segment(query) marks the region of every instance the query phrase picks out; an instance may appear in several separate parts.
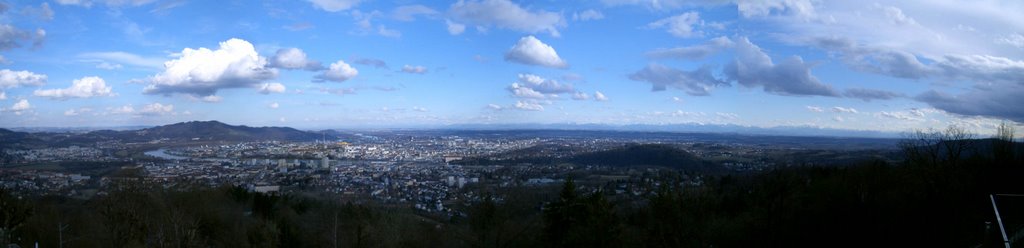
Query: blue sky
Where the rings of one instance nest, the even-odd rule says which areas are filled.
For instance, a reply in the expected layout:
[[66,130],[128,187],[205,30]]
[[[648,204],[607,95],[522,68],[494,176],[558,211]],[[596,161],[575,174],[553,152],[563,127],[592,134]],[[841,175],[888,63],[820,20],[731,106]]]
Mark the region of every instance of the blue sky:
[[763,127],[798,126],[897,132],[960,125],[984,134],[1003,120],[1024,122],[1024,24],[1024,4],[1018,1],[822,1],[800,0],[760,1],[675,1],[671,0],[539,1],[480,0],[420,2],[363,0],[257,1],[60,0],[56,1],[2,1],[0,20],[0,127],[33,127],[156,125],[192,120],[218,120],[232,124],[308,127],[408,127],[462,124],[559,123],[640,124],[705,123]]

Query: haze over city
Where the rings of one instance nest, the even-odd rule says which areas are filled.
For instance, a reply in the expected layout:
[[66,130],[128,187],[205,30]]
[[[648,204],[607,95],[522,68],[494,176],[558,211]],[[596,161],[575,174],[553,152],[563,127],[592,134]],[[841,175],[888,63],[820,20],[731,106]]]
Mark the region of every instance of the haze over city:
[[440,2],[329,0],[297,1],[111,1],[61,0],[53,2],[11,1],[0,3],[0,127],[78,127],[153,126],[193,120],[215,120],[238,125],[314,128],[353,127],[433,127],[462,124],[712,124],[764,127],[788,126],[894,132],[959,125],[986,135],[1002,120],[1024,122],[1024,84],[1024,5],[1014,1],[889,1],[867,2],[805,1],[515,1],[499,0]]

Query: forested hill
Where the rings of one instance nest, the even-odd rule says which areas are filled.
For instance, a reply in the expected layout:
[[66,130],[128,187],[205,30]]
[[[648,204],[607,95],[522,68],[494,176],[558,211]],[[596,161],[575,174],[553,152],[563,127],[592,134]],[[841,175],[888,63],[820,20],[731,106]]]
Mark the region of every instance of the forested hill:
[[632,145],[620,148],[578,155],[570,158],[565,162],[584,165],[600,165],[617,167],[636,166],[655,166],[672,168],[693,171],[714,171],[723,170],[723,168],[713,163],[703,160],[688,152],[669,145],[657,144],[642,144],[640,145]]

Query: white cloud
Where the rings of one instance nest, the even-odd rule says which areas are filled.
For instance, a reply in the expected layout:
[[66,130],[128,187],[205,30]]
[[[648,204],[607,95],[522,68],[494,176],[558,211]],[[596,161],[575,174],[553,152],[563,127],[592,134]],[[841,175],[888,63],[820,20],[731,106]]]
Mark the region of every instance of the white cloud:
[[427,68],[426,68],[422,66],[418,66],[404,65],[401,70],[403,72],[407,73],[420,74],[424,74],[427,72]]
[[823,108],[816,106],[806,106],[807,109],[812,112],[819,112],[819,113],[824,111]]
[[2,91],[0,91],[0,100],[5,100],[7,99],[6,92]]
[[719,118],[726,119],[734,120],[735,119],[739,119],[739,115],[738,115],[734,113],[729,113],[717,112],[716,114]]
[[180,58],[166,62],[164,71],[148,79],[150,84],[143,89],[145,94],[167,94],[178,93],[199,96],[207,96],[214,95],[219,89],[253,87],[265,80],[277,77],[277,69],[267,67],[267,59],[259,55],[252,44],[247,41],[234,38],[220,43],[217,50],[202,48],[197,49],[185,48]]
[[653,63],[638,71],[629,75],[629,79],[636,81],[640,81],[647,82],[652,84],[652,91],[663,91],[670,87],[681,90],[687,94],[695,96],[707,96],[715,87],[724,86],[730,86],[728,82],[716,78],[712,75],[712,71],[709,66],[705,66],[693,71],[683,71]]
[[405,5],[397,7],[393,10],[391,15],[393,19],[401,21],[414,21],[416,18],[416,16],[420,16],[435,17],[439,15],[439,12],[431,8],[421,5]]
[[396,38],[401,37],[401,32],[398,31],[393,29],[390,29],[383,25],[379,25],[378,24],[377,29],[379,35],[392,38]]
[[415,106],[411,108],[413,109],[411,110],[418,112],[428,112],[428,110],[427,109],[422,107]]
[[120,64],[113,64],[106,62],[102,62],[98,64],[97,63],[96,68],[100,69],[111,70],[115,70],[123,68],[124,67]]
[[542,66],[554,68],[567,68],[568,64],[560,58],[554,48],[542,42],[531,35],[521,38],[505,55],[505,60],[525,64]]
[[445,22],[446,22],[447,30],[451,35],[458,35],[464,32],[466,27],[464,24],[457,23],[446,19]]
[[810,69],[812,65],[807,64],[798,56],[792,56],[778,64],[773,63],[772,59],[757,46],[751,43],[747,38],[743,37],[736,41],[736,57],[733,62],[727,65],[723,73],[731,79],[746,87],[753,87],[762,86],[765,92],[781,95],[812,95],[836,97],[840,94],[829,85],[821,83],[816,77],[812,75]]
[[77,109],[69,109],[64,112],[64,115],[67,116],[76,116],[85,113],[92,112],[92,109],[90,108],[81,108]]
[[734,43],[728,38],[723,36],[712,39],[703,44],[692,46],[680,47],[665,49],[658,49],[645,54],[650,58],[659,59],[668,58],[694,60],[703,59],[722,50],[732,47]]
[[883,117],[907,121],[924,121],[924,119],[922,118],[916,117],[911,114],[896,111],[892,112],[883,111],[876,113],[875,117]]
[[352,78],[358,75],[358,70],[352,67],[346,63],[342,60],[338,60],[337,62],[330,64],[329,68],[321,74],[315,77],[320,80],[325,80],[337,82],[342,82]]
[[521,85],[546,94],[555,94],[568,93],[572,92],[574,88],[572,84],[560,83],[554,80],[548,79],[532,74],[519,74],[517,82]]
[[699,13],[692,11],[663,19],[647,24],[646,28],[657,29],[665,28],[667,32],[677,37],[686,38],[700,35],[700,32],[694,32],[694,25],[699,24],[700,20]]
[[589,9],[581,12],[574,13],[572,17],[573,21],[583,21],[600,20],[604,18],[604,15],[599,11],[593,9]]
[[785,0],[773,1],[751,0],[736,0],[737,8],[742,15],[747,18],[768,16],[773,13],[783,13],[807,19],[815,16],[816,14],[815,8],[810,0]]
[[48,76],[27,71],[14,71],[7,69],[2,69],[0,72],[0,88],[12,88],[26,86],[39,86],[45,84]]
[[41,97],[46,97],[59,100],[66,100],[72,98],[86,98],[108,96],[112,96],[117,95],[112,92],[112,88],[106,85],[104,80],[102,78],[93,76],[94,77],[84,77],[80,79],[73,80],[71,87],[60,89],[55,89],[35,90],[33,95]]
[[565,26],[565,22],[560,13],[550,12],[541,10],[531,11],[523,8],[509,0],[461,0],[451,5],[449,12],[450,16],[461,23],[467,23],[482,28],[493,26],[531,33],[547,32],[553,36],[559,36],[558,28]]
[[1017,48],[1024,49],[1024,35],[1023,35],[1015,33],[1009,35],[997,38],[995,41],[998,44],[1004,44],[1013,46]]
[[206,96],[205,96],[198,99],[204,102],[211,103],[217,103],[222,101],[223,99],[221,96],[212,95]]
[[590,97],[587,93],[583,92],[574,92],[572,98],[574,100],[588,100]]
[[283,84],[279,83],[264,83],[258,87],[258,92],[261,94],[279,93],[283,93],[286,91],[286,87]]
[[837,122],[843,122],[846,120],[840,116],[837,115],[833,117],[833,120]]
[[113,108],[108,108],[108,113],[113,114],[131,114],[135,112],[135,111],[134,107],[130,104],[119,107]]
[[11,111],[15,111],[18,112],[28,110],[32,108],[31,105],[27,99],[22,99],[14,103],[10,109]]
[[340,11],[347,10],[354,7],[359,4],[363,0],[307,0],[312,3],[315,8],[321,9],[330,12],[336,12]]
[[272,109],[276,109],[279,108],[280,105],[276,102],[272,103],[267,106]]
[[885,14],[885,16],[889,19],[892,24],[901,25],[917,25],[917,21],[912,18],[906,16],[901,9],[893,6],[877,6],[877,3],[876,6],[882,9]]
[[278,50],[274,56],[270,60],[270,66],[273,67],[287,69],[301,69],[315,71],[323,69],[323,67],[319,61],[310,60],[307,56],[307,54],[300,49],[296,48],[284,48]]
[[138,110],[138,114],[143,115],[160,115],[169,114],[173,112],[174,106],[170,104],[165,105],[160,103],[151,103],[144,106]]
[[837,106],[832,108],[832,111],[838,113],[850,113],[855,114],[859,113],[856,109],[852,108],[848,108],[840,107]]
[[525,86],[518,83],[514,83],[507,88],[515,97],[520,98],[538,99],[557,98],[557,94],[552,94],[548,95],[538,92],[531,88]]
[[93,60],[91,61],[99,60],[103,63],[112,62],[116,64],[123,64],[149,68],[164,69],[164,59],[157,57],[145,57],[131,53],[119,51],[113,51],[111,52],[92,52],[79,54],[78,57],[87,60]]
[[595,91],[594,96],[595,100],[598,101],[607,101],[609,100],[603,93],[599,91]]
[[495,110],[502,110],[504,107],[501,106],[496,104],[488,104],[487,107],[488,109]]
[[521,110],[534,111],[543,111],[544,107],[537,102],[535,101],[524,101],[520,100],[522,101],[517,101],[514,106],[516,108]]
[[110,7],[133,6],[140,6],[148,4],[157,1],[155,0],[57,0],[56,2],[61,5],[74,5],[86,7],[91,7],[93,3],[98,3],[106,5]]

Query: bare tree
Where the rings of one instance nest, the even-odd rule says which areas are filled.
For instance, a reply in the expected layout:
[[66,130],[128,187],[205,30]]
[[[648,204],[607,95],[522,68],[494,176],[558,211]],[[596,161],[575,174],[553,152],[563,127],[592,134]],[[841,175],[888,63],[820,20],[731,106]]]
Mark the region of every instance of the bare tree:
[[1004,162],[1012,160],[1016,157],[1015,152],[1015,127],[1004,120],[997,128],[993,143],[993,155],[997,162]]
[[951,125],[941,131],[935,129],[921,130],[916,130],[911,133],[905,135],[904,139],[900,142],[900,146],[910,163],[916,164],[936,166],[943,165],[954,165],[961,159],[965,152],[974,149],[973,142],[975,135],[961,126]]

